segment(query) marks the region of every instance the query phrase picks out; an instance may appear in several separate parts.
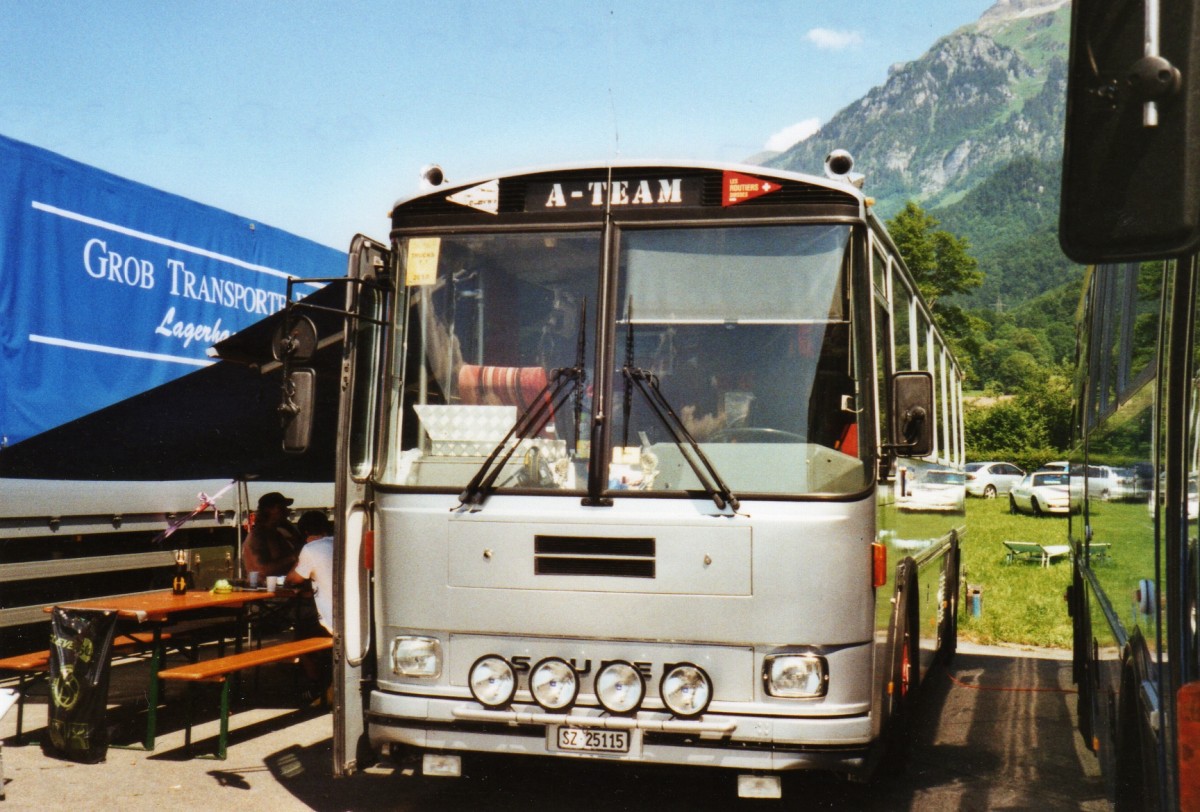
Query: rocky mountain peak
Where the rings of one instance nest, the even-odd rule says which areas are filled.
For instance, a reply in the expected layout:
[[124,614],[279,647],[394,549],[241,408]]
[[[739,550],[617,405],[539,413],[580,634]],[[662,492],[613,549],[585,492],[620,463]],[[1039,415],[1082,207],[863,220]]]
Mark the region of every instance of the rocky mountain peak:
[[1068,8],[1070,0],[998,0],[995,4],[983,13],[977,23],[978,30],[986,30],[1022,19],[1026,19],[1056,12],[1061,9]]
[[1000,167],[1022,155],[1057,161],[1061,155],[1069,10],[1069,0],[999,0],[976,22],[939,39],[921,58],[890,68],[885,82],[840,111],[814,135],[766,162],[770,165],[805,172],[819,172],[825,154],[836,147],[851,150],[882,215],[890,216],[912,199],[929,209],[960,197]]

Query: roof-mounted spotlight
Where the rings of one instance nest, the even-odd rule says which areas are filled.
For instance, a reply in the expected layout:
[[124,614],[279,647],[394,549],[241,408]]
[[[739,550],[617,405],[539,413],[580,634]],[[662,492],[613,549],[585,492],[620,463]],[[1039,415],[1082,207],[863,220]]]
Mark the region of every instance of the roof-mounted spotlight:
[[865,176],[859,173],[853,173],[854,160],[851,154],[845,149],[835,149],[826,156],[825,160],[824,169],[826,176],[833,180],[844,182],[861,189],[865,180]]
[[446,180],[443,170],[438,164],[430,164],[422,168],[420,175],[421,189],[432,189],[442,185]]

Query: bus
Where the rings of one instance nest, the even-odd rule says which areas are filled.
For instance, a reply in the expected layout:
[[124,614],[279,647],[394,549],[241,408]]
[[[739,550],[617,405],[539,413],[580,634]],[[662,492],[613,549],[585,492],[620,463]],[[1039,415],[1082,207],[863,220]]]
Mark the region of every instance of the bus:
[[[839,151],[821,177],[747,166],[635,162],[548,168],[450,184],[433,167],[427,189],[394,205],[389,245],[357,236],[350,253],[336,485],[334,759],[339,775],[376,758],[420,754],[424,774],[457,776],[474,753],[725,768],[745,796],[779,796],[786,771],[812,769],[864,777],[903,733],[914,693],[930,666],[955,652],[964,482],[961,371],[895,246]],[[336,384],[306,377],[292,401],[294,451],[307,435],[305,391]]]
[[[1073,677],[1078,686],[1078,719],[1083,741],[1095,754],[1110,800],[1117,809],[1200,810],[1200,647],[1197,606],[1200,584],[1197,483],[1200,479],[1200,349],[1195,338],[1200,276],[1200,191],[1196,161],[1200,154],[1200,108],[1194,102],[1200,77],[1200,6],[1190,0],[1128,4],[1073,0],[1060,233],[1064,253],[1088,267],[1078,316],[1075,385],[1076,442],[1071,464],[1073,574],[1066,598],[1073,625]],[[1089,472],[1099,465],[1122,470],[1135,495],[1127,502],[1109,501]]]

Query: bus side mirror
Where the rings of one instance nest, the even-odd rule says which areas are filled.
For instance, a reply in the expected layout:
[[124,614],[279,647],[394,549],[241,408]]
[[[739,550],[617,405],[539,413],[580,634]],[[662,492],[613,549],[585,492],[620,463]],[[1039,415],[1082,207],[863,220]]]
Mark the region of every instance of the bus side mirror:
[[926,371],[906,371],[894,373],[891,380],[892,408],[891,447],[899,456],[916,457],[926,456],[932,452],[934,432],[933,375]]
[[1160,2],[1159,56],[1146,56],[1146,16],[1140,3],[1114,3],[1109,0],[1073,0],[1059,234],[1062,249],[1073,260],[1084,264],[1149,259],[1192,250],[1200,243],[1200,99],[1197,93],[1200,63],[1200,2]]
[[299,454],[305,452],[310,444],[314,419],[315,387],[316,372],[312,369],[303,368],[290,371],[284,380],[282,399],[279,408],[283,429],[283,450],[288,453]]

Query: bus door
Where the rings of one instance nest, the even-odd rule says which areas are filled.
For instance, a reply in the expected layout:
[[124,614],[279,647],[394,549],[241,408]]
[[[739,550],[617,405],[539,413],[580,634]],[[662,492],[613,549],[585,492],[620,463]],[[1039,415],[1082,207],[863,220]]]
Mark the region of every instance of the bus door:
[[[377,425],[383,395],[381,370],[386,352],[387,281],[392,259],[386,247],[361,235],[354,237],[349,255],[340,403],[339,408],[336,477],[336,539],[334,561],[334,728],[333,747],[335,776],[354,773],[364,736],[365,704],[369,696],[371,632],[371,584],[373,553],[370,476],[374,469],[379,432],[366,429]],[[324,386],[338,385],[337,381],[325,381]],[[353,432],[347,430],[349,424],[360,428]]]

